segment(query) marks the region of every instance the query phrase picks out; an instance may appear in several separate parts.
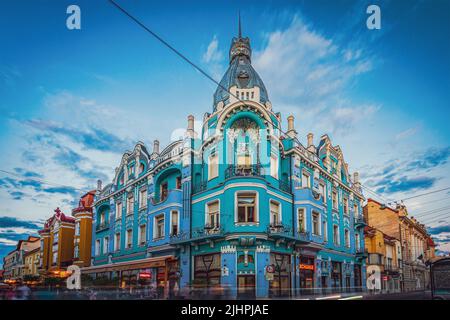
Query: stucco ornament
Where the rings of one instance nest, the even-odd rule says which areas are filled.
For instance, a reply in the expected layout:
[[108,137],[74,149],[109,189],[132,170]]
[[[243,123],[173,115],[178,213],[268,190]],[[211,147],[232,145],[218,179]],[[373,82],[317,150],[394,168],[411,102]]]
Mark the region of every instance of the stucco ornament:
[[229,140],[230,143],[234,143],[234,142],[238,136],[239,132],[238,132],[239,130],[232,128],[231,128],[227,130],[227,136]]

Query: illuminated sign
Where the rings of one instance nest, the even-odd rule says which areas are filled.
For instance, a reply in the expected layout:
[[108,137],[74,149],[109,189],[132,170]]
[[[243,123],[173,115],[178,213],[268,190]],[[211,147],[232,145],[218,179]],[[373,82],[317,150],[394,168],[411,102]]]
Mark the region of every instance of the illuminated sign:
[[314,265],[303,264],[299,264],[299,269],[302,270],[312,270],[313,272],[314,268]]
[[151,279],[152,277],[152,276],[151,272],[140,272],[139,275],[139,279]]

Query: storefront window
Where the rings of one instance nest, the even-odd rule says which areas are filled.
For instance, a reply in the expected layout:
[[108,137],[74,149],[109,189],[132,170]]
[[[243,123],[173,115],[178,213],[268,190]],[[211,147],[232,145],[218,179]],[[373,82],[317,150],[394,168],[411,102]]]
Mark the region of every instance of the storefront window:
[[290,292],[290,279],[291,275],[290,268],[290,255],[274,253],[270,254],[270,264],[275,267],[273,280],[269,281],[269,295],[272,297],[289,296]]
[[299,271],[300,273],[300,284],[301,292],[304,293],[309,293],[307,294],[313,293],[312,290],[314,287],[314,273],[315,275],[314,258],[312,257],[306,257],[302,256],[300,259]]
[[199,255],[195,256],[194,265],[194,281],[197,286],[202,287],[208,287],[220,284],[221,270],[221,266],[220,255],[218,252],[217,254]]
[[332,269],[331,280],[331,287],[332,287],[334,291],[340,291],[340,290],[342,287],[342,270],[341,263],[332,261],[331,264]]

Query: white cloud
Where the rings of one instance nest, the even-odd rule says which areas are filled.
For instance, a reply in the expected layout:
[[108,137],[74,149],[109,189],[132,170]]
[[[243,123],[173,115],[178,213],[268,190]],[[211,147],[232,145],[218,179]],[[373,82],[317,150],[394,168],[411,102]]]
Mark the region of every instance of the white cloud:
[[219,48],[219,42],[215,34],[212,39],[202,57],[202,60],[206,65],[213,78],[219,81],[224,71],[222,63],[224,59],[224,54]]
[[9,246],[13,246],[17,245],[17,241],[3,238],[0,238],[0,244],[3,245]]

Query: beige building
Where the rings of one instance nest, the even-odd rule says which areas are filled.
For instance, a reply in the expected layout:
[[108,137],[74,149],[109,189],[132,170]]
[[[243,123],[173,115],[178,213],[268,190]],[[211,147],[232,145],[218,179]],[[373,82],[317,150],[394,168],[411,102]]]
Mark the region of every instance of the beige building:
[[395,209],[391,208],[372,199],[368,199],[368,203],[364,208],[364,215],[368,226],[375,228],[389,236],[399,240],[401,248],[401,256],[399,263],[402,270],[401,283],[401,291],[424,290],[430,285],[429,270],[425,263],[434,256],[434,244],[424,225],[420,223],[413,217],[409,217],[406,207],[398,205]]
[[24,267],[22,270],[22,277],[25,281],[26,280],[26,276],[37,277],[39,276],[38,267],[39,267],[40,259],[40,247],[38,247],[28,252],[24,255]]

